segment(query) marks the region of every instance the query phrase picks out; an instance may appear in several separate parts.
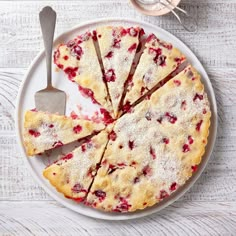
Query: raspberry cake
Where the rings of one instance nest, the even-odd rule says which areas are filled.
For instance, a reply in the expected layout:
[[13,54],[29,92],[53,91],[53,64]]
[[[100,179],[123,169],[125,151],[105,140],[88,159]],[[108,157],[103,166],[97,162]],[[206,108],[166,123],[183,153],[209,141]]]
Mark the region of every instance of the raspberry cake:
[[96,123],[88,120],[74,119],[64,116],[54,114],[50,114],[38,111],[28,111],[25,113],[24,126],[24,144],[27,155],[31,156],[37,154],[41,153],[47,150],[52,149],[85,137],[101,130],[105,128],[104,124],[100,123]]
[[109,142],[106,150],[99,170],[86,200],[86,204],[98,209],[107,211],[126,212],[144,208],[155,204],[167,197],[186,182],[197,168],[204,153],[207,140],[211,114],[206,93],[204,91],[204,87],[200,80],[200,76],[195,69],[190,66],[168,82],[162,87],[151,95],[150,100],[146,100],[135,107],[131,113],[127,113],[118,120],[112,132],[112,138]]
[[70,80],[77,83],[79,85],[79,89],[83,95],[92,99],[93,103],[99,104],[109,113],[113,116],[113,110],[109,98],[106,86],[103,80],[103,76],[95,48],[92,34],[89,32],[78,36],[66,44],[60,44],[54,54],[54,62],[58,68],[62,69],[67,75]]
[[144,33],[143,30],[138,27],[125,28],[121,27],[104,26],[97,29],[97,37],[99,45],[102,60],[105,72],[104,77],[107,83],[114,111],[115,117],[117,117],[119,110],[120,101],[123,94],[124,88],[125,83],[129,75],[134,58],[137,49],[139,44],[139,40],[140,36]]
[[94,137],[83,144],[72,152],[62,157],[51,165],[45,168],[43,172],[44,177],[49,180],[52,185],[58,190],[56,191],[63,193],[65,197],[72,199],[78,202],[83,201],[87,194],[90,186],[99,166],[99,163],[103,154],[108,141],[108,131],[104,130]]
[[154,88],[157,84],[178,68],[179,65],[185,61],[185,56],[176,48],[174,48],[172,44],[162,41],[153,34],[150,34],[146,40],[145,49],[141,57],[134,74],[132,79],[129,83],[124,101],[124,110],[135,102],[149,91]]
[[[65,44],[59,45],[54,55],[54,63],[68,75],[69,79],[78,84],[80,92],[102,106],[101,112],[104,116],[105,125],[87,120],[69,118],[64,116],[33,111],[26,111],[24,129],[24,144],[28,155],[33,155],[55,147],[63,145],[92,134],[82,145],[44,169],[43,176],[60,192],[66,197],[85,204],[99,210],[121,212],[130,212],[151,206],[165,199],[186,183],[198,167],[204,154],[208,136],[211,116],[210,107],[199,73],[190,65],[185,68],[185,56],[171,44],[158,39],[153,33],[146,39],[145,46],[140,42],[143,30],[138,27],[103,26],[92,32],[88,32]],[[140,50],[140,45],[144,46],[144,51]]]

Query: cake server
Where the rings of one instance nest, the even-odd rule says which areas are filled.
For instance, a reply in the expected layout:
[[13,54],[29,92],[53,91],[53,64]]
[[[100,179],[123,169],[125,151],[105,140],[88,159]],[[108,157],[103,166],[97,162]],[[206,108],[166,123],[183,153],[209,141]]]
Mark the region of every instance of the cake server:
[[55,88],[52,85],[52,54],[53,40],[55,28],[56,20],[56,12],[50,7],[48,6],[43,8],[39,15],[40,22],[41,28],[45,49],[46,62],[47,72],[47,84],[46,88],[35,93],[35,101],[36,109],[42,111],[53,113],[57,113],[61,115],[65,115],[66,98],[66,94],[65,92]]

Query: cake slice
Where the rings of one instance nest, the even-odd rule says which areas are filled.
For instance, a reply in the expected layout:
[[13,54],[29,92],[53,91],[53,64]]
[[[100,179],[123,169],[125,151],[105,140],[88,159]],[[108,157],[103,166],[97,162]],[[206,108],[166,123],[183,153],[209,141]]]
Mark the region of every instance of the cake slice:
[[67,74],[69,80],[75,82],[79,85],[79,89],[84,96],[91,98],[93,102],[101,105],[112,117],[114,116],[112,107],[109,98],[106,86],[103,80],[103,76],[95,48],[92,34],[89,32],[78,36],[66,44],[60,44],[57,49],[54,53],[54,63]]
[[97,135],[92,138],[73,151],[64,156],[55,162],[51,165],[45,168],[43,172],[43,176],[50,181],[51,185],[52,185],[56,188],[58,192],[62,193],[66,197],[74,200],[78,202],[83,201],[87,194],[90,186],[99,166],[99,164],[103,154],[108,141],[108,130],[104,130]]
[[136,106],[131,113],[127,113],[118,120],[113,129],[112,134],[103,158],[102,162],[86,200],[86,204],[98,209],[106,211],[126,212],[133,211],[154,205],[170,195],[186,182],[197,169],[205,150],[209,130],[211,113],[209,103],[198,73],[195,69],[190,66],[168,82],[151,96],[150,100],[146,100]]
[[105,72],[104,78],[107,83],[114,111],[115,117],[117,117],[120,103],[124,88],[125,83],[129,75],[136,51],[138,47],[139,43],[140,34],[144,34],[143,30],[138,27],[125,28],[118,26],[119,27],[109,26],[102,26],[97,29],[97,35],[101,56]]
[[127,111],[131,105],[153,88],[161,81],[177,69],[179,65],[185,61],[185,56],[176,48],[174,48],[172,44],[162,41],[153,34],[150,34],[146,40],[145,48],[143,53],[138,64],[132,79],[129,84],[125,98],[123,104],[124,105],[123,110]]
[[96,123],[88,120],[74,119],[65,116],[53,114],[49,114],[44,112],[38,111],[26,111],[24,119],[24,135],[23,133],[24,140],[24,144],[27,156],[30,156],[41,153],[47,150],[52,149],[85,137],[89,135],[93,134],[105,128],[104,124],[100,123]]

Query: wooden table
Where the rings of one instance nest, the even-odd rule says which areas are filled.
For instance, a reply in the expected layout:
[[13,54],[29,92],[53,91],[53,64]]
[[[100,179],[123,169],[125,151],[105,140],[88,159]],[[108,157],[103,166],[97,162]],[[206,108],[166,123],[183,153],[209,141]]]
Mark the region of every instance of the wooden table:
[[[181,6],[189,11],[197,20],[199,25],[197,33],[188,33],[178,24],[172,15],[161,17],[147,17],[136,12],[126,0],[87,0],[78,1],[50,1],[0,2],[0,235],[103,235],[232,235],[236,235],[236,123],[235,119],[236,113],[236,0],[183,0]],[[219,119],[218,137],[212,157],[209,164],[199,180],[180,200],[158,213],[141,219],[122,222],[110,222],[88,218],[70,211],[50,198],[34,180],[26,167],[21,153],[16,142],[14,119],[16,97],[19,87],[27,68],[33,59],[43,47],[38,18],[39,10],[46,5],[51,5],[58,12],[57,35],[83,21],[104,17],[129,17],[135,19],[140,19],[162,27],[177,36],[191,48],[201,61],[208,72],[215,91],[218,105]]]

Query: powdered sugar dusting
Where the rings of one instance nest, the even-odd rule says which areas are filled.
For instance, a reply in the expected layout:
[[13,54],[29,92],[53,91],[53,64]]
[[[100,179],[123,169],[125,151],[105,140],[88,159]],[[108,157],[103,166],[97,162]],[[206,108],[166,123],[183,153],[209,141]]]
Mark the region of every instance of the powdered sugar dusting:
[[123,93],[124,84],[128,77],[135,54],[137,48],[139,43],[139,34],[140,28],[137,27],[135,28],[124,29],[123,27],[101,27],[97,29],[97,33],[102,36],[98,40],[99,45],[104,68],[105,72],[105,79],[107,83],[109,90],[115,115],[117,115],[121,98]]
[[[24,141],[26,145],[27,151],[31,155],[37,154],[53,148],[58,147],[89,135],[96,130],[100,130],[104,128],[104,126],[102,123],[96,124],[94,122],[85,120],[75,119],[68,117],[57,115],[48,114],[43,112],[36,112],[28,111],[25,116],[27,121],[24,126]],[[80,128],[75,131],[74,128],[78,126]],[[32,133],[36,133],[38,135],[33,135]],[[27,120],[30,119],[30,121]]]
[[[179,187],[183,185],[192,173],[192,166],[198,165],[201,160],[202,153],[205,143],[201,144],[203,138],[206,139],[206,132],[202,132],[201,128],[210,119],[209,104],[198,74],[190,65],[187,69],[168,82],[161,88],[152,94],[150,100],[146,100],[134,107],[133,112],[126,114],[118,119],[113,130],[116,138],[109,141],[104,157],[105,163],[95,179],[92,191],[103,188],[101,185],[105,177],[107,183],[112,183],[112,186],[106,186],[106,190],[112,189],[115,191],[107,191],[107,196],[101,203],[94,195],[90,194],[88,196],[89,201],[95,203],[98,208],[108,210],[112,201],[114,210],[120,203],[121,199],[126,199],[130,206],[129,211],[140,209],[149,204],[153,206],[153,202],[157,202],[167,197]],[[183,110],[182,101],[186,103]],[[192,75],[196,77],[192,81]],[[133,167],[132,172],[128,168]],[[104,172],[109,174],[104,176]],[[189,76],[191,70],[191,79]],[[201,126],[198,124],[201,120]],[[120,198],[116,198],[117,194]]]
[[145,45],[145,49],[142,55],[138,64],[132,80],[133,83],[128,92],[124,100],[124,105],[129,101],[132,105],[136,101],[143,95],[150,90],[177,68],[179,64],[185,60],[185,58],[181,52],[175,48],[169,43],[164,42],[159,39],[153,34],[148,36],[147,41]]

